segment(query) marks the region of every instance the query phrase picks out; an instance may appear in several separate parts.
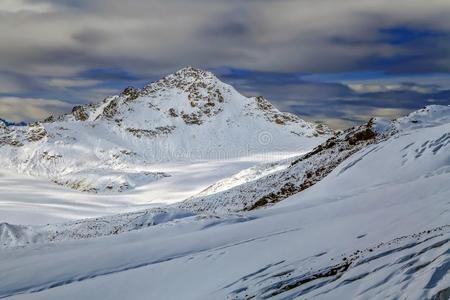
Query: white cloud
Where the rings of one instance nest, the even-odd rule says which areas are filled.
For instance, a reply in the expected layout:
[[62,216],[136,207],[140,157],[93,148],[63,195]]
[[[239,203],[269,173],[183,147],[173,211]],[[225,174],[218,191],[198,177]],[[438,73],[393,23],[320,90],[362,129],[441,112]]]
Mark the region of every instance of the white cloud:
[[372,79],[362,79],[346,80],[342,81],[343,84],[356,86],[357,85],[365,86],[363,85],[384,85],[401,84],[407,82],[413,84],[425,86],[430,85],[435,85],[440,87],[444,89],[450,89],[450,74],[442,73],[437,73],[435,74],[416,74],[410,75],[406,74],[402,74],[394,76],[388,76],[386,77],[382,76],[378,78]]
[[[388,57],[408,53],[409,49],[378,43],[380,27],[407,26],[439,30],[450,30],[450,19],[445,17],[450,11],[450,1],[397,0],[393,6],[391,0],[354,0],[338,1],[334,0],[224,1],[213,0],[173,1],[157,0],[151,1],[129,0],[125,6],[120,0],[98,0],[62,1],[36,0],[32,2],[12,0],[2,0],[1,6],[6,11],[12,12],[23,9],[34,9],[37,13],[29,15],[3,14],[0,20],[0,39],[2,43],[0,50],[0,68],[48,76],[64,76],[73,75],[83,69],[107,65],[117,65],[133,72],[144,74],[160,74],[187,65],[206,67],[231,66],[269,71],[288,71],[319,72],[356,68],[365,59],[375,56]],[[43,6],[48,10],[44,15],[35,8]],[[338,38],[345,43],[336,42],[334,38]]]
[[356,92],[361,93],[374,93],[378,92],[401,91],[411,91],[424,94],[429,93],[435,92],[437,89],[437,87],[433,85],[425,85],[405,83],[352,83],[347,85]]
[[23,88],[23,87],[20,81],[16,78],[7,74],[1,74],[0,72],[0,93],[14,93],[21,92]]
[[62,88],[77,87],[88,87],[93,86],[101,82],[97,80],[72,79],[55,78],[53,79],[48,80],[48,83],[50,86]]
[[16,122],[41,120],[53,114],[60,114],[69,111],[72,106],[71,104],[58,100],[29,98],[9,97],[0,97],[0,118]]
[[2,12],[15,13],[25,12],[42,13],[51,11],[51,5],[47,3],[31,3],[27,1],[23,0],[2,0],[0,3],[0,13]]
[[370,111],[370,116],[375,117],[382,117],[390,119],[394,119],[399,117],[404,116],[411,112],[411,110],[410,109],[392,108],[374,108],[374,109]]

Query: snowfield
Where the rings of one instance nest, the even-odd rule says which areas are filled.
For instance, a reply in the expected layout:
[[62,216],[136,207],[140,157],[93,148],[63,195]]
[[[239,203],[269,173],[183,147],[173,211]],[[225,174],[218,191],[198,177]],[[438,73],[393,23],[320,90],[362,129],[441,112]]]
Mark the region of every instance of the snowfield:
[[[394,121],[376,118],[367,124],[336,133],[328,139],[330,132],[300,139],[308,142],[295,153],[277,157],[270,155],[239,157],[228,160],[151,164],[159,172],[172,175],[120,193],[89,193],[70,190],[47,182],[2,172],[0,187],[8,197],[0,196],[0,204],[10,211],[0,215],[5,220],[11,212],[19,222],[0,223],[0,298],[21,299],[449,299],[450,293],[450,106],[430,106]],[[49,223],[27,222],[27,218],[45,219],[45,215],[55,216]],[[47,211],[39,216],[32,209]],[[95,118],[94,112],[88,112],[89,118]],[[17,188],[8,187],[8,182],[14,183]]]
[[0,169],[0,222],[16,224],[41,225],[51,223],[56,223],[135,211],[150,208],[155,208],[179,202],[200,192],[218,181],[226,178],[253,166],[297,156],[302,152],[292,153],[267,153],[263,155],[257,155],[226,160],[153,164],[154,169],[171,175],[132,190],[119,193],[88,193],[76,191],[56,185],[44,178],[38,178],[27,175],[18,174],[8,169]]

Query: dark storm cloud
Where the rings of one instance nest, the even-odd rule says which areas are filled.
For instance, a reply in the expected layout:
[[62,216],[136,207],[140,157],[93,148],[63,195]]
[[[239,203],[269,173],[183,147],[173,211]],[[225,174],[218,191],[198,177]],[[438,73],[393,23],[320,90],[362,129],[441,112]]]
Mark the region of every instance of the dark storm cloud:
[[393,27],[379,30],[383,36],[382,42],[395,47],[401,49],[401,53],[388,57],[379,57],[366,59],[367,65],[373,68],[385,70],[389,72],[399,72],[403,73],[410,72],[418,73],[429,72],[450,72],[450,66],[448,61],[450,50],[450,32],[446,31],[432,30],[426,30],[418,28],[406,27]]
[[0,71],[0,94],[11,94],[29,91],[34,91],[38,92],[43,90],[47,87],[39,83],[39,79],[12,71]]
[[139,86],[186,65],[191,65],[216,71],[226,81],[236,85],[239,90],[248,93],[260,93],[276,101],[280,107],[297,111],[302,108],[302,114],[324,118],[328,116],[346,121],[360,119],[374,108],[381,108],[402,110],[420,106],[430,99],[445,104],[448,94],[444,92],[426,95],[404,85],[395,91],[386,90],[370,93],[356,92],[336,75],[334,83],[308,80],[306,76],[319,78],[323,73],[340,73],[361,74],[366,71],[400,75],[450,72],[450,2],[446,0],[366,0],[314,0],[243,1],[233,0],[175,0],[129,1],[108,0],[7,0],[0,3],[0,95],[32,98],[57,99],[77,103],[96,101],[110,92],[114,93],[129,85]]
[[245,22],[235,21],[228,21],[228,19],[225,23],[219,24],[214,24],[209,28],[208,28],[203,32],[214,37],[221,37],[236,38],[247,37],[247,35],[251,33]]
[[79,77],[100,80],[126,81],[131,82],[139,79],[125,70],[120,68],[108,67],[110,68],[103,68],[89,69],[79,73]]
[[74,34],[73,35],[73,39],[83,45],[89,46],[90,45],[97,45],[108,41],[112,39],[113,37],[112,35],[107,32],[99,30],[94,29],[92,30],[86,30],[78,32]]
[[[448,33],[450,29],[450,21],[440,16],[450,9],[450,4],[443,1],[398,1],[394,7],[390,1],[308,1],[281,0],[277,1],[220,1],[216,0],[172,1],[143,1],[131,0],[126,3],[116,0],[76,1],[36,1],[17,0],[30,10],[35,5],[47,5],[34,13],[13,12],[5,15],[0,22],[9,45],[2,52],[13,53],[14,47],[19,49],[15,56],[23,55],[35,65],[48,64],[44,57],[54,57],[53,64],[67,66],[67,61],[92,67],[93,58],[105,66],[112,61],[135,72],[142,72],[141,65],[148,66],[148,60],[161,62],[155,73],[160,73],[189,64],[205,67],[234,66],[257,70],[285,72],[336,72],[361,70],[392,65],[395,72],[406,59],[415,58],[418,72],[424,70],[425,61],[430,62],[432,71],[449,71]],[[41,55],[31,56],[23,49],[38,50]],[[408,71],[414,71],[415,63],[408,65]],[[133,64],[121,63],[132,58]],[[18,68],[26,68],[20,64],[15,64]],[[6,32],[15,32],[12,36]]]

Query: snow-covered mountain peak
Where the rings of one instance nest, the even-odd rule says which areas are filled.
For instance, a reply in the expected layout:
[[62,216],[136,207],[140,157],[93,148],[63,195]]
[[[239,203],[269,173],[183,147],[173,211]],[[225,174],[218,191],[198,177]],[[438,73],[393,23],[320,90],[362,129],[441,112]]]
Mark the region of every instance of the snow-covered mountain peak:
[[429,105],[412,112],[406,116],[392,120],[384,117],[375,117],[371,119],[368,124],[375,133],[380,134],[393,134],[399,132],[404,132],[417,129],[437,126],[450,123],[450,106],[440,105]]
[[256,127],[253,133],[264,131],[268,123],[279,127],[291,127],[289,133],[299,136],[317,136],[333,133],[327,126],[308,123],[293,114],[280,112],[268,101],[261,96],[255,97],[244,97],[231,86],[222,82],[210,72],[191,67],[187,67],[147,85],[142,89],[128,87],[119,95],[106,98],[103,103],[74,107],[72,114],[66,118],[70,121],[96,121],[101,120],[114,121],[120,127],[125,128],[130,132],[135,134],[144,130],[159,134],[168,135],[177,128],[208,123],[219,123],[215,130],[225,127]]
[[[222,82],[210,72],[191,67],[187,67],[156,81],[148,84],[142,89],[128,87],[119,95],[106,98],[103,103],[84,106],[75,106],[68,119],[74,121],[114,120],[119,126],[126,122],[130,128],[148,127],[148,123],[157,118],[164,123],[173,123],[162,126],[177,127],[178,119],[185,125],[200,125],[218,116],[227,127],[233,124],[240,124],[237,126],[246,126],[250,123],[254,123],[260,119],[279,125],[301,125],[302,130],[290,130],[299,135],[317,136],[323,134],[331,134],[332,130],[323,125],[315,125],[305,122],[293,114],[280,112],[268,101],[261,96],[255,97],[244,97],[231,86]],[[245,120],[250,116],[253,120]]]
[[208,71],[192,67],[193,66],[188,66],[178,70],[174,74],[170,74],[159,80],[168,84],[172,84],[174,87],[187,86],[191,84],[196,83],[202,82],[206,84],[209,83],[218,83],[219,79],[212,73]]
[[0,160],[4,165],[25,173],[48,177],[53,181],[82,191],[95,191],[106,190],[121,191],[169,175],[154,171],[151,165],[158,162],[227,159],[262,153],[308,151],[328,138],[332,131],[323,126],[306,122],[293,114],[281,112],[263,97],[246,97],[237,92],[233,87],[222,82],[211,73],[190,67],[186,67],[140,89],[128,87],[121,94],[106,98],[103,102],[74,107],[71,113],[57,118],[51,117],[43,121],[23,127],[11,126],[0,130]]
[[196,98],[201,97],[208,97],[219,102],[223,102],[223,97],[220,93],[237,93],[232,87],[222,82],[211,72],[195,68],[189,66],[181,69],[172,74],[166,76],[161,79],[146,85],[141,92],[141,95],[148,95],[155,96],[165,92],[174,91],[177,93],[187,93],[190,102]]
[[438,126],[443,124],[450,123],[450,105],[447,106],[443,105],[429,105],[421,109],[414,111],[408,115],[404,117],[397,119],[395,123],[397,127],[401,130],[409,130],[421,128]]

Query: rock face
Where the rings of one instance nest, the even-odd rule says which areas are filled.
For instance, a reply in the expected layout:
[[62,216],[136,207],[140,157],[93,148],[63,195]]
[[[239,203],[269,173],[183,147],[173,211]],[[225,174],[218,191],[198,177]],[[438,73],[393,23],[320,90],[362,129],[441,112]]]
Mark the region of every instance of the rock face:
[[88,116],[86,112],[84,107],[82,106],[76,106],[72,109],[72,113],[75,119],[75,120],[80,121],[86,121],[88,118]]
[[246,97],[240,94],[232,87],[218,80],[212,73],[190,67],[187,67],[139,89],[128,87],[120,95],[109,97],[100,103],[74,107],[71,113],[26,126],[1,126],[0,131],[0,163],[23,173],[47,177],[52,181],[78,190],[94,192],[124,191],[163,177],[152,169],[152,163],[202,159],[203,160],[231,158],[259,153],[275,152],[308,151],[331,136],[331,130],[304,121],[292,114],[280,112],[268,101],[262,97]]

